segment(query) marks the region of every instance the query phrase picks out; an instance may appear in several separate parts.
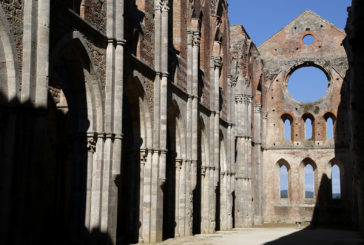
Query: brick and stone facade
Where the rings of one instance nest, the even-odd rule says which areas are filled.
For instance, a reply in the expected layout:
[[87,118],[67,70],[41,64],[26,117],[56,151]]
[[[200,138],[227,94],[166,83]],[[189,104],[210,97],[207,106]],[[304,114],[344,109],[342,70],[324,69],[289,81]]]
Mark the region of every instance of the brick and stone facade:
[[[0,244],[92,244],[155,243],[165,239],[275,222],[291,223],[312,220],[316,223],[335,222],[355,223],[356,206],[351,179],[355,175],[355,186],[359,191],[362,177],[350,151],[350,146],[359,154],[351,138],[356,135],[352,128],[356,120],[349,122],[350,110],[346,54],[341,44],[346,35],[339,29],[310,11],[305,12],[258,48],[241,25],[229,26],[227,0],[28,0],[0,0],[0,163]],[[329,77],[329,88],[323,98],[313,104],[302,104],[292,99],[287,92],[287,81],[292,71],[303,66],[317,66]],[[342,169],[342,198],[338,203],[327,198],[328,186],[321,181],[325,175],[330,180],[330,169],[335,163]],[[302,199],[302,167],[308,162],[315,165],[315,198],[308,200]],[[288,200],[279,199],[277,172],[282,165],[287,165],[290,172]],[[308,114],[314,119],[314,140],[303,140],[303,120]],[[334,140],[325,140],[325,119],[334,118],[336,132]],[[292,140],[288,142],[283,139],[282,117],[292,119]],[[314,35],[316,42],[308,47],[300,43],[305,34]],[[340,213],[334,220],[331,211]]]

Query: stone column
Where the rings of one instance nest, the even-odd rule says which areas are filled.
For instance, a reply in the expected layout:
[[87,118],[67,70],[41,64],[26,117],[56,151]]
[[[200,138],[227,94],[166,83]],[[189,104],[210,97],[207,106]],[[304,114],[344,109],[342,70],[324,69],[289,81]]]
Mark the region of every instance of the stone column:
[[236,188],[235,186],[236,192],[236,205],[235,209],[236,223],[236,227],[243,227],[244,214],[243,212],[245,208],[244,205],[244,191],[243,187],[244,169],[244,148],[245,144],[243,137],[242,138],[243,132],[243,125],[245,125],[245,119],[246,115],[243,112],[243,95],[235,95],[235,113],[237,133],[236,144],[237,157],[236,162],[236,182],[235,180]]
[[[105,134],[103,140],[102,153],[100,157],[96,162],[97,174],[93,173],[92,198],[92,200],[90,228],[94,228],[99,227],[101,231],[108,233],[111,239],[113,244],[116,244],[117,217],[118,211],[118,191],[117,182],[120,175],[122,143],[122,130],[123,86],[124,48],[125,44],[124,35],[124,0],[107,1],[107,10],[106,15],[107,19],[106,28],[106,34],[108,38],[108,42],[106,52],[106,77],[105,100],[105,115],[104,126]],[[84,1],[81,2],[80,16],[84,18]],[[97,162],[102,160],[102,164]]]
[[228,177],[227,175],[227,171],[221,171],[220,174],[220,217],[220,229],[222,230],[226,230],[227,228],[227,181]]
[[86,193],[86,208],[85,221],[85,225],[88,229],[90,232],[90,224],[91,216],[90,218],[91,212],[91,202],[92,182],[92,178],[93,170],[92,172],[94,158],[94,154],[96,150],[96,146],[97,138],[98,137],[93,134],[88,134],[87,147],[88,154],[87,165],[87,172]]
[[254,211],[253,207],[254,197],[252,191],[253,191],[252,186],[252,152],[252,132],[251,128],[252,122],[252,96],[250,95],[245,95],[245,101],[247,104],[247,110],[246,133],[245,137],[246,141],[246,163],[247,169],[246,167],[247,174],[246,183],[247,181],[246,197],[250,196],[246,200],[246,206],[248,207],[249,213],[247,216],[246,225],[250,227],[253,223]]
[[187,56],[188,54],[187,61],[187,89],[188,97],[187,101],[186,120],[186,139],[187,143],[186,152],[186,156],[185,177],[183,181],[185,182],[185,192],[186,197],[184,206],[187,210],[184,210],[185,217],[183,222],[184,226],[183,234],[182,236],[188,235],[190,230],[190,224],[193,217],[189,215],[192,213],[192,203],[190,203],[190,196],[192,195],[191,191],[192,185],[191,187],[192,174],[189,170],[191,166],[190,165],[192,157],[192,123],[193,125],[192,116],[193,112],[192,103],[193,99],[192,92],[193,88],[194,56],[194,51],[193,47],[194,35],[193,30],[189,29],[187,31]]
[[185,207],[184,226],[184,231],[183,236],[187,236],[191,235],[190,232],[192,228],[192,199],[191,180],[192,179],[191,166],[192,164],[190,159],[186,159],[185,173],[185,177],[184,181],[185,185]]
[[141,186],[143,189],[143,196],[141,204],[142,207],[141,232],[139,235],[139,242],[149,242],[150,233],[151,219],[151,191],[152,169],[152,157],[153,151],[149,149],[146,150],[147,155],[146,162],[145,162],[143,179],[144,181],[143,186]]
[[154,0],[154,38],[155,36],[154,45],[154,68],[156,72],[154,83],[154,106],[153,110],[154,114],[153,117],[153,144],[152,157],[151,180],[151,192],[150,197],[151,201],[150,211],[151,209],[150,219],[149,236],[144,238],[144,242],[149,243],[154,243],[162,239],[163,225],[163,213],[161,209],[163,208],[163,198],[160,198],[161,190],[160,192],[159,179],[160,141],[160,135],[161,129],[160,125],[161,117],[161,82],[162,78],[161,63],[161,59],[162,55],[161,51],[162,45],[161,46],[162,38],[162,14],[163,0]]
[[[148,153],[148,149],[140,149],[139,154],[140,158],[139,163],[140,161],[140,174],[139,172],[140,178],[140,184],[139,188],[140,192],[139,197],[139,221],[140,221],[138,242],[142,243],[144,242],[143,235],[144,224],[144,220],[143,216],[144,214],[143,210],[145,209],[144,202],[145,196],[147,196],[147,193],[144,193],[145,182],[146,168]],[[138,163],[138,158],[137,161]]]
[[236,88],[238,77],[232,75],[228,75],[228,92],[227,90],[229,100],[228,101],[228,123],[229,121],[227,132],[227,169],[228,175],[227,173],[228,178],[227,183],[227,211],[226,209],[227,217],[227,224],[226,229],[231,231],[233,223],[232,225],[233,220],[232,213],[233,201],[232,194],[234,190],[234,179],[233,175],[235,170],[234,168],[235,162],[235,140],[233,127],[234,129],[235,125],[233,123],[235,118],[234,116],[235,102],[233,92]]
[[100,220],[101,212],[100,208],[101,198],[101,190],[102,180],[101,180],[104,158],[104,134],[98,134],[96,144],[96,151],[94,156],[94,160],[92,165],[92,172],[91,195],[90,222],[89,229],[91,230],[95,228],[100,228]]
[[253,187],[254,193],[254,225],[260,225],[263,223],[262,216],[262,180],[261,151],[261,103],[255,103],[254,106],[254,189]]
[[209,174],[208,173],[208,168],[206,164],[207,163],[202,163],[201,170],[201,218],[201,234],[205,234],[208,233],[209,214],[208,199],[208,189],[209,185],[208,178]]
[[[213,164],[214,170],[213,178],[214,180],[213,184],[214,198],[211,200],[215,200],[218,198],[217,187],[220,180],[220,133],[219,127],[220,125],[220,72],[222,65],[222,58],[217,55],[214,59],[214,95],[215,103],[213,115],[214,119],[213,124],[214,122],[214,128],[213,135],[214,139],[213,143],[214,145],[212,154],[214,155],[214,166]],[[216,200],[213,204],[213,208],[214,214],[213,218],[215,227],[212,229],[215,229],[217,221],[215,219],[215,214],[217,209],[216,204]]]
[[176,163],[176,188],[175,211],[176,222],[175,233],[175,237],[180,237],[180,222],[179,224],[180,216],[180,202],[179,198],[180,194],[181,177],[182,163],[182,159],[175,159]]
[[186,231],[185,235],[192,235],[193,209],[193,192],[196,187],[197,179],[197,139],[198,131],[197,133],[198,121],[198,76],[199,54],[200,37],[200,33],[198,31],[190,32],[190,39],[188,44],[190,50],[192,45],[192,59],[189,58],[188,64],[190,65],[189,70],[191,70],[191,78],[190,82],[191,86],[190,95],[188,101],[188,105],[189,118],[187,123],[189,124],[187,135],[189,136],[188,153],[189,158],[191,159],[189,168],[191,169],[187,173],[189,182],[186,187],[187,201],[186,206],[187,210]]
[[186,165],[188,164],[185,159],[182,162],[181,171],[180,169],[179,196],[175,198],[178,199],[179,199],[179,211],[178,209],[179,216],[178,220],[179,234],[181,236],[185,236],[185,231],[186,203]]
[[[261,146],[262,151],[261,156],[261,169],[262,177],[261,181],[262,185],[261,184],[262,192],[262,216],[264,217],[265,212],[266,208],[266,200],[267,192],[265,187],[266,185],[266,170],[267,168],[265,159],[266,147],[267,128],[268,114],[265,112],[263,112],[262,128],[261,131],[262,131],[261,138],[262,145]],[[263,220],[264,223],[264,218],[262,218]]]
[[237,125],[237,140],[236,147],[237,152],[236,167],[237,165],[236,174],[236,180],[235,184],[236,196],[236,205],[235,209],[236,223],[236,227],[243,227],[250,226],[251,224],[252,211],[251,207],[252,203],[251,186],[251,131],[250,127],[251,121],[251,111],[251,96],[243,94],[235,95],[235,113]]
[[161,73],[162,77],[160,87],[160,148],[159,171],[158,178],[157,201],[157,232],[156,241],[162,241],[163,225],[163,192],[162,188],[165,183],[166,179],[166,168],[167,146],[167,93],[168,71],[168,13],[169,9],[167,0],[163,0],[161,3]]
[[[50,0],[37,1],[35,0],[24,1],[23,31],[22,76],[20,98],[21,104],[26,104],[35,109],[28,115],[23,115],[24,120],[20,125],[25,122],[24,128],[19,127],[18,135],[27,136],[26,141],[21,140],[20,147],[23,155],[22,169],[19,171],[24,171],[24,179],[19,182],[25,185],[21,187],[23,193],[19,194],[19,207],[16,211],[18,219],[13,221],[17,226],[17,232],[20,234],[28,234],[14,239],[20,241],[24,238],[26,242],[29,239],[36,243],[42,239],[42,224],[39,220],[46,219],[49,217],[44,217],[43,208],[48,204],[43,203],[39,203],[39,198],[43,194],[39,191],[43,188],[41,179],[42,169],[41,169],[44,159],[44,154],[45,142],[48,93],[49,61],[50,11]],[[31,227],[31,232],[25,232]]]

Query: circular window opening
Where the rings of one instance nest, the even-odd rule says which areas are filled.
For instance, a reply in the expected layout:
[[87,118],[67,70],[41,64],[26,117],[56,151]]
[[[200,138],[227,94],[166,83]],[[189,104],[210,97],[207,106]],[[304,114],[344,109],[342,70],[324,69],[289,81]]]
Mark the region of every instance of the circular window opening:
[[320,99],[325,93],[328,87],[328,79],[326,75],[323,71],[318,68],[314,67],[304,67],[300,68],[293,72],[289,78],[288,85],[288,90],[290,95],[297,100],[304,103],[308,103],[316,101]]
[[306,34],[303,38],[303,40],[302,40],[305,45],[312,45],[314,43],[315,39],[313,35],[309,34],[307,36]]

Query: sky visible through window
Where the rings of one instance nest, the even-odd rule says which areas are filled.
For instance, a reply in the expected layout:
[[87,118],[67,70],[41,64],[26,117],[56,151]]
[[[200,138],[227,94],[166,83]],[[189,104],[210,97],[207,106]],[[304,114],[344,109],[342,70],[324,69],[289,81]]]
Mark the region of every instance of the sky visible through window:
[[305,198],[313,198],[314,196],[314,171],[312,165],[309,164],[305,166]]
[[287,167],[283,165],[280,169],[280,197],[283,198],[287,198],[288,196],[288,172]]
[[288,83],[288,89],[289,93],[292,97],[300,102],[308,103],[317,101],[324,95],[328,87],[328,81],[325,73],[319,69],[315,67],[303,67],[293,72],[290,77]]
[[338,166],[336,165],[335,164],[332,168],[332,198],[337,199],[341,198],[341,194],[340,177],[340,170]]
[[[229,15],[230,25],[242,24],[257,47],[268,39],[306,10],[309,9],[340,28],[344,30],[347,18],[347,7],[351,5],[351,0],[307,0],[303,1],[287,0],[256,0],[252,1],[232,0],[228,0],[229,8]],[[317,68],[307,67],[302,74],[298,74],[297,88],[295,85],[289,89],[291,96],[303,102],[306,100],[311,102],[319,99],[325,92],[327,88],[327,78],[325,84],[319,83],[320,89],[312,89],[312,84],[315,80],[311,78],[314,77],[316,72],[324,74],[320,70],[317,72]],[[331,125],[328,125],[327,136],[328,139],[333,138],[333,130]],[[340,187],[337,181],[333,182],[333,190],[338,190]],[[313,174],[305,176],[309,182],[313,181]],[[299,72],[302,68],[295,72]]]

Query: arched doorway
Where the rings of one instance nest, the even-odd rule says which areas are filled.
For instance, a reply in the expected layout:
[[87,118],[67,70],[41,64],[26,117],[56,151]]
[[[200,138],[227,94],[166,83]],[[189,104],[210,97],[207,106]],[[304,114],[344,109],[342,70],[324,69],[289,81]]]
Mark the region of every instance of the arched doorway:
[[44,217],[50,223],[43,224],[46,234],[58,237],[60,243],[78,242],[86,232],[86,228],[89,226],[91,185],[93,170],[93,154],[96,150],[97,137],[92,137],[92,144],[88,144],[88,135],[92,132],[101,132],[102,125],[98,121],[102,113],[102,105],[100,84],[95,73],[87,51],[81,40],[72,36],[66,36],[56,47],[53,52],[51,63],[48,97],[46,160],[42,169],[45,173],[41,182],[47,186],[41,197],[50,209],[44,211]]

